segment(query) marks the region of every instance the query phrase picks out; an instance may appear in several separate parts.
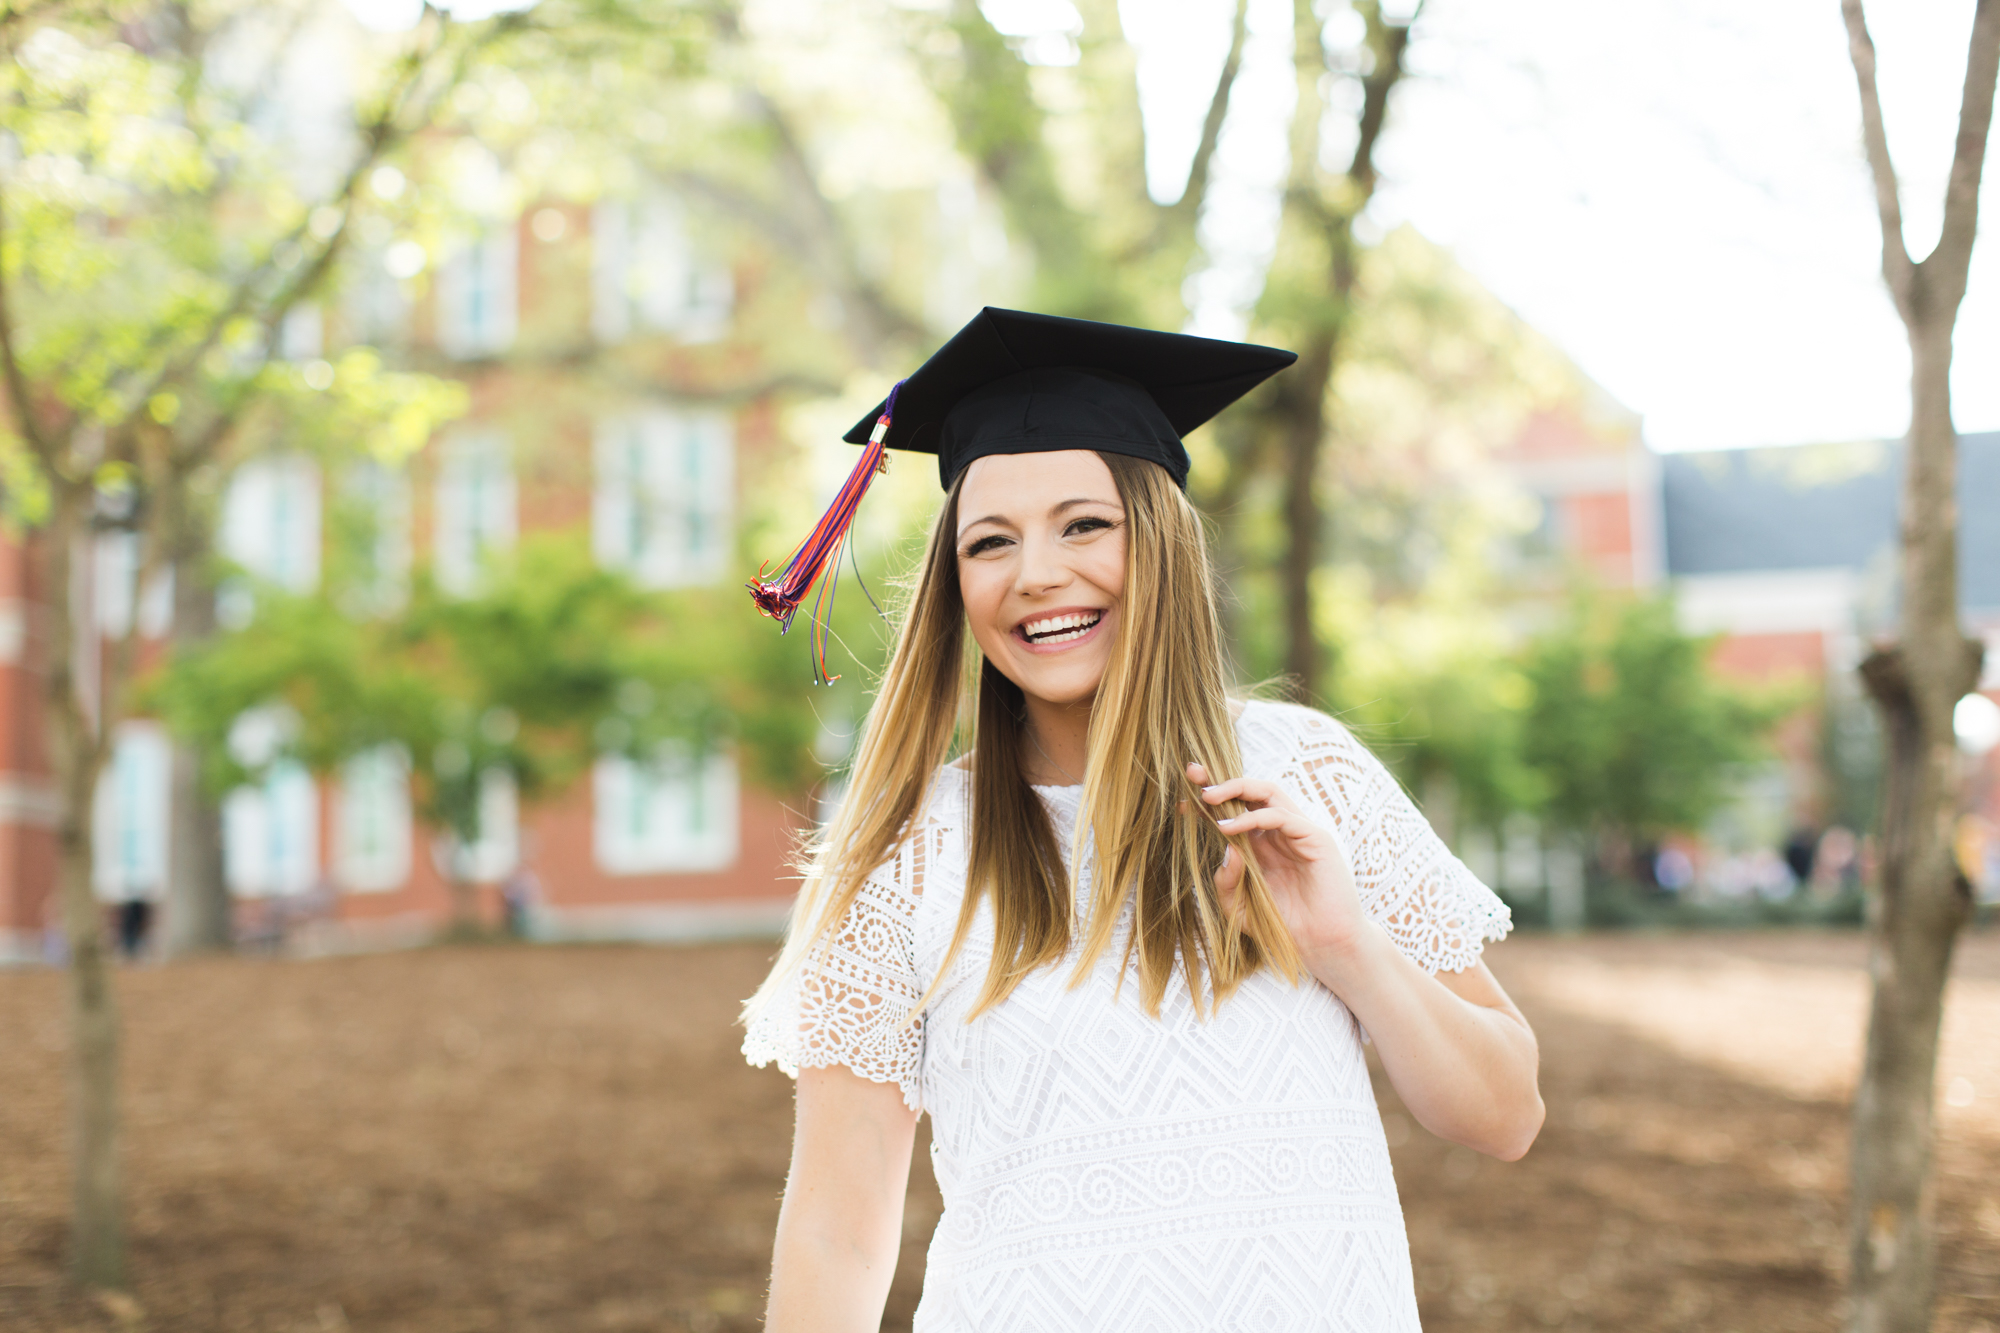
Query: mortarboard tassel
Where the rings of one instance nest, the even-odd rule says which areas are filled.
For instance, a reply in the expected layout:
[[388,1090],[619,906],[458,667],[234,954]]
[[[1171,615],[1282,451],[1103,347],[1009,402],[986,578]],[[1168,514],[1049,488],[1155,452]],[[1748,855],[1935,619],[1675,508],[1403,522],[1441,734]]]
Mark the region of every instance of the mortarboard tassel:
[[829,684],[839,677],[828,674],[826,664],[827,638],[834,594],[838,586],[840,552],[848,543],[850,529],[860,502],[877,473],[887,471],[886,439],[901,381],[891,391],[862,454],[830,506],[809,535],[792,553],[774,578],[766,579],[761,568],[757,580],[746,585],[760,612],[781,622],[781,632],[787,632],[800,606],[818,584],[811,619],[811,643],[816,683]]

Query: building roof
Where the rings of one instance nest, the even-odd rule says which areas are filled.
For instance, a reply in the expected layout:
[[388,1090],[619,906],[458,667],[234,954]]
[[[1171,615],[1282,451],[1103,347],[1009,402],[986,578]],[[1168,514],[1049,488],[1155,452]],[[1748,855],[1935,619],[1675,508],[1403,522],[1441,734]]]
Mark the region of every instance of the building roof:
[[[1811,569],[1880,567],[1894,557],[1903,447],[1899,442],[1684,452],[1662,457],[1662,499],[1668,572],[1675,577]],[[1969,614],[2000,613],[2000,431],[1960,436],[1959,475],[1961,603]]]

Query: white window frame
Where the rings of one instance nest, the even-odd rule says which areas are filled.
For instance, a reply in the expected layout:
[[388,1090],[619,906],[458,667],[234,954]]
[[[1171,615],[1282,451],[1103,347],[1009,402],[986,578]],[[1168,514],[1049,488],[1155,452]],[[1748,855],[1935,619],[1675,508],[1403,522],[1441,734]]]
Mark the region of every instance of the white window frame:
[[490,555],[512,549],[518,532],[517,490],[508,438],[502,432],[488,430],[459,433],[442,443],[434,495],[434,573],[440,587],[456,595],[467,595],[475,591]]
[[334,877],[341,890],[360,893],[385,892],[400,888],[408,881],[412,866],[412,821],[408,754],[398,745],[384,745],[354,756],[343,764],[334,796],[333,823]]
[[373,524],[367,557],[369,564],[367,581],[355,589],[364,612],[386,613],[401,605],[407,595],[412,558],[411,513],[409,478],[405,471],[371,459],[356,463],[347,474],[345,486],[349,503],[367,511]]
[[[96,623],[99,633],[112,638],[122,638],[131,627],[132,606],[140,548],[139,534],[123,531],[99,533],[92,546],[92,584]],[[157,638],[166,634],[172,623],[174,580],[171,566],[161,565],[139,596],[139,631],[143,638]]]
[[301,595],[317,588],[321,571],[321,481],[319,467],[307,457],[288,455],[255,458],[239,466],[230,480],[224,499],[218,544],[222,554],[257,579]]
[[518,326],[519,218],[506,217],[459,241],[439,269],[436,291],[436,331],[439,348],[453,359],[472,360],[498,355],[513,346]]
[[481,774],[478,797],[478,830],[476,840],[467,846],[448,834],[438,839],[434,846],[439,872],[468,883],[489,884],[504,880],[518,865],[520,848],[518,795],[512,773],[503,768],[492,768]]
[[604,199],[594,208],[592,218],[593,332],[601,343],[613,344],[644,332],[669,333],[688,343],[712,342],[727,332],[735,297],[733,276],[727,264],[701,254],[690,237],[683,208],[666,192],[651,188],[635,198]]
[[311,774],[295,760],[281,759],[270,763],[258,781],[237,787],[223,799],[224,879],[232,893],[241,899],[299,895],[310,891],[319,879],[319,791]]
[[99,777],[93,797],[93,888],[106,901],[157,900],[164,896],[168,859],[171,746],[163,726],[144,720],[123,722],[117,729],[110,757]]
[[662,588],[714,583],[728,572],[733,554],[734,434],[732,418],[723,411],[652,405],[599,418],[594,431],[593,550],[600,565],[624,571],[644,587]]
[[739,855],[739,782],[734,756],[714,751],[697,764],[683,747],[666,747],[654,763],[642,765],[622,756],[600,757],[593,770],[593,850],[598,866],[611,875],[706,872],[728,869]]

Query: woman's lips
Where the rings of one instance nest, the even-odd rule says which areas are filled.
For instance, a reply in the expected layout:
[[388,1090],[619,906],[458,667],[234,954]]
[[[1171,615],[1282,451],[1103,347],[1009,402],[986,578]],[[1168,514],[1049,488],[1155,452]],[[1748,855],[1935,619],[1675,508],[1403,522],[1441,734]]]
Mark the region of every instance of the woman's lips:
[[[1094,610],[1059,613],[1026,621],[1014,629],[1013,636],[1019,645],[1029,651],[1046,654],[1064,652],[1088,641],[1098,633],[1108,619],[1108,610]],[[1087,625],[1067,626],[1046,634],[1040,640],[1028,636],[1028,626],[1048,620],[1093,615],[1097,618]]]

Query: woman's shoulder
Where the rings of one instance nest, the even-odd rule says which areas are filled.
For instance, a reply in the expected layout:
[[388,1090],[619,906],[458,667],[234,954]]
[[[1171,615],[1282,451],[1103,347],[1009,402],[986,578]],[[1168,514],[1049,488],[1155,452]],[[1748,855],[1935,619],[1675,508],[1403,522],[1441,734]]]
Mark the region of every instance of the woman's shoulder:
[[1304,705],[1274,700],[1251,699],[1242,701],[1235,722],[1246,765],[1266,764],[1291,758],[1304,749],[1360,748],[1360,743],[1343,723],[1326,713]]

